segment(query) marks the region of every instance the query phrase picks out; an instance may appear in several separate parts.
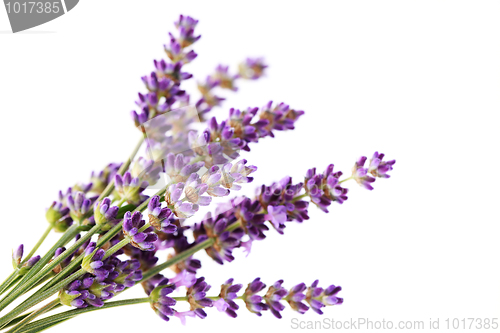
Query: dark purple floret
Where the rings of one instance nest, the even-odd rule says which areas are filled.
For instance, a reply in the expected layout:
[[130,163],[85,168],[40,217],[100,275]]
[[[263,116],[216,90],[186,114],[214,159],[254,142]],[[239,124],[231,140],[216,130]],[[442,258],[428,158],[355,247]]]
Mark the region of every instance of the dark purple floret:
[[287,290],[282,287],[283,280],[279,280],[273,284],[268,290],[264,298],[264,299],[269,307],[269,309],[273,315],[277,318],[281,319],[282,317],[280,312],[284,310],[285,306],[279,301],[288,294]]
[[383,159],[385,155],[384,154],[380,154],[377,152],[375,152],[369,163],[369,165],[368,172],[374,176],[374,177],[381,178],[388,178],[391,176],[386,173],[393,169],[393,165],[394,165],[396,161],[394,160],[387,161],[383,161]]
[[233,284],[233,279],[231,278],[224,283],[221,287],[221,291],[219,295],[219,300],[215,301],[214,305],[219,311],[224,312],[233,318],[237,317],[236,311],[240,308],[234,301],[237,297],[237,293],[242,289],[243,285],[241,284]]
[[88,272],[96,276],[98,280],[102,281],[107,278],[110,273],[114,268],[112,265],[106,264],[103,261],[106,252],[102,249],[96,247],[96,242],[90,242],[85,250],[84,254],[85,256],[82,263],[82,268]]
[[323,313],[321,309],[326,306],[339,305],[343,303],[343,298],[337,297],[337,295],[341,290],[340,286],[331,285],[325,289],[318,287],[318,280],[315,280],[311,286],[308,289],[306,296],[306,300],[309,304],[311,306],[312,310],[321,315]]
[[194,312],[199,318],[203,319],[207,316],[203,308],[208,307],[213,307],[213,301],[206,297],[206,292],[210,289],[210,285],[206,284],[204,277],[199,277],[194,285],[187,289],[186,295],[187,295],[190,306],[190,310]]
[[247,309],[251,312],[261,316],[261,311],[265,311],[269,308],[267,304],[263,303],[263,299],[260,295],[256,295],[267,286],[262,282],[261,283],[260,278],[256,278],[253,282],[249,283],[243,295],[243,299],[245,302]]
[[94,205],[94,220],[95,224],[101,225],[101,230],[106,231],[113,227],[118,221],[116,218],[119,208],[118,206],[112,206],[111,199],[107,197],[101,201],[97,201]]
[[198,243],[212,237],[215,241],[211,247],[205,249],[208,255],[218,263],[223,265],[224,261],[230,262],[234,260],[234,256],[231,254],[234,248],[239,247],[241,238],[244,234],[242,229],[238,228],[232,231],[225,231],[226,228],[231,219],[226,219],[224,215],[220,214],[214,217],[213,218],[211,213],[207,213],[203,221],[198,224],[195,223],[193,227],[193,233]]
[[126,172],[123,177],[118,174],[115,175],[115,194],[117,198],[126,200],[129,203],[138,205],[147,198],[141,193],[150,185],[145,181],[141,181],[138,177],[132,178],[131,172]]
[[149,295],[151,300],[151,305],[154,310],[163,320],[168,321],[170,316],[174,315],[174,310],[172,307],[177,303],[174,299],[168,296],[170,294],[175,290],[175,285],[169,283],[169,281],[166,277],[158,282],[156,286]]
[[306,296],[303,292],[305,291],[307,287],[304,283],[300,283],[292,288],[289,292],[285,299],[290,305],[293,310],[297,311],[302,314],[306,312],[309,308],[309,307],[301,301],[305,300]]
[[173,233],[177,230],[177,226],[173,223],[175,219],[175,216],[170,209],[166,207],[162,208],[160,201],[160,197],[156,195],[151,198],[148,204],[148,208],[149,214],[148,213],[149,220],[149,224],[156,229],[165,233]]
[[142,214],[137,211],[132,214],[131,212],[126,212],[124,218],[123,227],[123,231],[125,236],[130,238],[132,245],[144,251],[152,251],[155,249],[154,242],[156,242],[158,238],[157,234],[154,232],[154,228],[150,226],[142,231],[139,230],[144,226],[145,226],[145,222],[142,218]]
[[84,192],[77,192],[74,194],[69,194],[67,198],[67,203],[70,210],[70,214],[73,220],[82,220],[86,215],[92,207],[92,200],[86,198]]

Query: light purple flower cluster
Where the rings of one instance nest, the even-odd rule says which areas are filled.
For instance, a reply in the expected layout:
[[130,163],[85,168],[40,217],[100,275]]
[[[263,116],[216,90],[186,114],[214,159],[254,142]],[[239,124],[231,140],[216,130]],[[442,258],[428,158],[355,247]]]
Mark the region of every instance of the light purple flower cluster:
[[[371,183],[375,182],[376,178],[388,178],[391,176],[386,173],[392,170],[394,165],[396,161],[394,160],[387,161],[383,161],[384,154],[380,154],[376,151],[373,156],[370,160],[368,168],[364,167],[367,157],[361,156],[356,162],[352,170],[352,176],[356,181],[360,185],[369,190],[373,190]],[[371,175],[375,177],[371,177]]]

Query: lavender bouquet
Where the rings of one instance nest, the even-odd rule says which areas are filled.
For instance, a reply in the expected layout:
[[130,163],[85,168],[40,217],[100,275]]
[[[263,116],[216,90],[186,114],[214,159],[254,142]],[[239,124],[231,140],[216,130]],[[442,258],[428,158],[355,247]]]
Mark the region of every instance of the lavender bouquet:
[[[341,287],[334,285],[321,287],[318,281],[285,287],[283,280],[262,282],[259,277],[249,277],[246,287],[230,278],[216,291],[196,272],[201,268],[202,249],[212,259],[221,265],[234,260],[233,249],[240,248],[249,253],[254,242],[264,240],[270,227],[282,235],[287,223],[307,221],[309,205],[313,204],[326,213],[333,201],[341,205],[349,197],[345,182],[352,180],[370,191],[376,178],[388,178],[396,160],[384,161],[384,154],[374,153],[370,160],[363,156],[355,162],[350,176],[346,177],[331,164],[322,173],[313,168],[305,171],[303,182],[294,182],[289,175],[274,183],[258,187],[254,197],[237,196],[218,202],[211,212],[191,223],[191,218],[217,198],[226,197],[250,183],[257,167],[240,158],[241,150],[249,152],[251,147],[266,137],[274,137],[277,131],[291,131],[304,113],[283,103],[275,104],[271,102],[260,108],[230,109],[227,119],[220,121],[208,115],[212,109],[221,105],[223,98],[215,94],[218,90],[227,89],[236,91],[238,80],[257,80],[263,76],[267,67],[262,59],[245,59],[235,75],[225,66],[218,66],[214,73],[198,84],[201,99],[191,104],[191,96],[182,89],[182,82],[193,77],[183,69],[198,56],[190,47],[201,38],[194,32],[198,21],[190,17],[181,16],[175,24],[176,32],[170,35],[170,42],[164,46],[168,60],[154,61],[155,70],[142,78],[146,90],[138,95],[138,110],[131,113],[141,138],[129,157],[124,163],[110,163],[101,172],[93,172],[88,183],[80,183],[61,192],[46,212],[48,228],[26,256],[23,244],[12,252],[13,271],[0,286],[0,311],[4,312],[0,320],[0,327],[8,332],[38,332],[87,312],[140,303],[149,303],[158,316],[167,321],[176,316],[184,324],[186,317],[205,318],[212,307],[235,319],[242,305],[258,316],[267,310],[279,319],[286,306],[302,314],[310,310],[322,315],[325,306],[342,304]],[[114,301],[110,299],[137,285],[142,286],[146,297]],[[50,232],[61,233],[61,237],[43,256],[35,254]],[[187,302],[189,311],[179,311],[178,303]],[[9,312],[5,309],[18,300]],[[167,253],[167,261],[160,260]]]

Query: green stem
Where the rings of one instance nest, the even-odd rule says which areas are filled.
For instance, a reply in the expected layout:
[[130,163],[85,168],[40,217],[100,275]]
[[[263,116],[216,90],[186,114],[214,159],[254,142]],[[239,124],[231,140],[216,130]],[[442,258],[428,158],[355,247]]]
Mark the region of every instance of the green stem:
[[5,303],[3,303],[1,309],[5,308],[9,304],[18,297],[26,292],[34,285],[46,275],[48,274],[56,267],[65,259],[71,255],[89,239],[97,232],[98,232],[101,226],[100,225],[96,225],[88,232],[76,242],[72,246],[55,258],[45,267],[34,276],[30,279],[14,290],[14,292],[5,299]]
[[14,286],[21,280],[22,276],[18,276],[6,287],[5,291],[6,291],[13,287]]
[[339,181],[339,184],[352,179],[355,177],[353,176],[350,177],[343,180]]
[[301,195],[296,197],[291,200],[292,203],[297,201],[303,198],[308,196],[308,193],[305,193]]
[[12,272],[10,276],[0,285],[0,295],[2,294],[10,288],[13,280],[14,281],[17,277],[18,279],[17,273],[18,275],[18,271],[16,268],[16,270]]
[[6,333],[14,333],[18,332],[26,325],[35,318],[43,314],[51,309],[61,302],[60,301],[59,298],[47,304],[41,308],[33,312],[22,320],[14,327]]
[[65,279],[44,292],[39,292],[34,294],[19,305],[2,318],[0,318],[0,329],[2,328],[12,320],[16,317],[32,307],[48,298],[68,284],[85,274],[87,272],[83,269],[80,269]]
[[10,322],[2,328],[6,329],[7,328],[15,325],[31,314],[33,312],[29,312],[27,313],[17,317]]
[[56,322],[44,325],[41,325],[37,327],[24,330],[24,329],[19,332],[20,333],[38,333],[46,330],[50,328],[68,320],[72,318],[68,318]]
[[48,227],[38,241],[27,256],[25,257],[21,263],[21,265],[23,264],[31,258],[42,244],[46,238],[53,228],[53,227],[50,223]]
[[72,318],[80,314],[90,312],[122,306],[135,304],[148,303],[150,301],[148,297],[142,298],[130,299],[106,303],[100,308],[94,307],[90,307],[78,309],[75,309],[67,311],[47,317],[31,323],[26,326],[24,330],[32,330],[37,327],[42,327],[49,324]]
[[240,227],[241,227],[241,222],[242,221],[238,220],[237,221],[229,225],[224,231],[232,231]]
[[130,238],[126,237],[125,238],[115,245],[107,250],[105,255],[102,260],[104,260],[112,255],[118,251],[123,247],[130,243]]
[[39,260],[27,273],[21,280],[18,285],[18,287],[11,291],[0,303],[0,311],[4,309],[7,306],[14,300],[21,295],[28,289],[21,291],[20,292],[20,288],[30,286],[26,283],[34,276],[51,260],[56,250],[60,247],[64,246],[74,237],[79,233],[78,227],[79,226],[75,224],[69,228],[66,232],[46,254],[46,255]]

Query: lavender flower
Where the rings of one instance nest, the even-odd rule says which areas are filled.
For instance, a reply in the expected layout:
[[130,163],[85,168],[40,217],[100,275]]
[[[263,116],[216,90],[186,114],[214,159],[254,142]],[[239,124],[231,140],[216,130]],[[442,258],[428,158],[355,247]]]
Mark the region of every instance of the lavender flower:
[[174,219],[174,215],[169,208],[162,208],[160,202],[160,196],[153,196],[150,200],[148,204],[148,208],[149,214],[148,213],[149,220],[149,224],[157,230],[161,231],[165,233],[172,233],[177,230],[177,226],[171,223],[171,220]]
[[20,267],[18,271],[18,275],[21,276],[25,275],[41,258],[40,255],[39,255],[32,257],[28,260]]
[[318,280],[315,280],[312,285],[308,288],[306,296],[306,300],[310,305],[313,311],[319,314],[323,314],[321,308],[332,305],[339,305],[343,303],[343,299],[337,296],[338,292],[342,291],[340,286],[331,285],[325,289],[318,287]]
[[323,174],[316,174],[316,168],[309,169],[306,174],[305,181],[305,189],[311,200],[316,206],[325,212],[329,212],[327,208],[334,200],[340,204],[349,198],[347,196],[348,189],[340,187],[339,177],[343,174],[340,172],[333,173],[334,165],[330,164]]
[[106,276],[98,276],[88,273],[68,285],[60,292],[59,296],[62,304],[79,308],[84,308],[88,306],[100,307],[103,306],[105,301],[110,299],[127,287],[131,287],[142,278],[142,273],[139,269],[140,263],[136,260],[121,261],[115,255],[103,260],[101,268],[107,267],[107,272]]
[[96,193],[101,194],[104,190],[114,178],[115,175],[118,171],[121,166],[121,163],[109,163],[103,170],[99,172],[92,172],[91,175],[90,181],[92,185],[90,191]]
[[53,225],[55,224],[64,217],[67,216],[70,210],[68,207],[63,206],[63,204],[59,202],[54,201],[50,207],[46,210],[46,218],[49,223]]
[[14,251],[13,249],[12,254],[12,264],[15,270],[16,269],[17,269],[20,264],[22,260],[24,249],[24,245],[22,244]]
[[[180,16],[177,22],[175,22],[175,25],[179,31],[180,36],[179,36],[178,40],[182,48],[189,46],[201,38],[201,36],[194,36],[194,30],[198,22],[199,21],[187,16],[180,15]],[[172,34],[170,38],[175,38]]]
[[147,181],[142,181],[138,178],[132,178],[131,174],[130,172],[126,172],[123,177],[118,174],[115,175],[115,185],[116,187],[115,194],[117,198],[126,200],[128,203],[139,205],[146,197],[141,194],[148,185]]
[[233,284],[233,279],[231,278],[224,283],[221,287],[221,291],[219,295],[219,300],[215,301],[213,304],[219,311],[224,312],[233,318],[237,317],[236,311],[240,308],[233,300],[237,298],[237,294],[241,289],[243,287],[242,284]]
[[277,318],[282,319],[280,312],[284,310],[285,306],[279,301],[288,294],[287,290],[282,287],[283,280],[279,280],[270,286],[264,298],[272,314]]
[[361,156],[356,162],[352,170],[352,176],[356,181],[358,184],[369,190],[373,190],[371,183],[375,182],[375,178],[372,177],[368,175],[368,168],[364,168],[364,165],[367,159],[365,156]]
[[105,231],[108,230],[117,222],[116,218],[119,208],[118,206],[111,206],[111,198],[105,198],[101,201],[97,201],[94,205],[94,220],[97,225],[101,225],[101,230]]
[[380,154],[376,151],[373,156],[370,160],[368,169],[368,173],[372,174],[374,177],[381,178],[388,178],[391,176],[386,173],[393,169],[392,165],[394,165],[396,161],[394,160],[387,161],[383,161],[383,159],[385,155],[384,154]]
[[74,195],[70,194],[67,199],[71,217],[75,220],[80,220],[85,217],[88,212],[90,211],[92,203],[90,199],[85,198],[85,194],[82,192],[78,192]]
[[297,311],[302,314],[306,312],[306,311],[310,308],[301,301],[305,300],[306,296],[303,292],[305,291],[307,287],[304,283],[300,283],[292,288],[289,292],[285,299],[290,305],[293,310]]
[[188,298],[188,301],[190,305],[190,310],[194,312],[199,318],[204,319],[207,315],[203,309],[203,308],[208,307],[213,307],[213,301],[206,297],[206,292],[210,289],[210,285],[206,284],[204,277],[201,277],[196,280],[196,283],[187,290],[186,294]]
[[207,213],[204,220],[198,224],[195,223],[193,227],[193,234],[197,242],[201,242],[209,238],[214,238],[214,244],[210,247],[205,249],[208,255],[218,263],[222,265],[224,261],[230,262],[234,260],[232,253],[233,249],[239,246],[241,237],[244,235],[244,231],[240,228],[230,231],[224,231],[230,221],[220,214],[213,218],[211,213]]
[[130,243],[141,250],[146,251],[153,251],[155,248],[153,243],[159,238],[155,232],[154,234],[154,228],[150,226],[145,228],[145,222],[142,218],[142,214],[136,211],[132,214],[131,212],[126,212],[124,217],[123,230],[125,236],[130,238]]
[[391,176],[386,173],[392,170],[394,165],[396,161],[394,160],[386,161],[382,161],[385,155],[375,152],[369,163],[368,169],[364,167],[367,158],[363,156],[358,159],[352,169],[352,176],[356,181],[359,184],[369,190],[373,189],[371,183],[375,182],[375,178],[371,177],[370,174],[375,177],[380,178],[388,178]]
[[109,274],[113,267],[109,265],[105,265],[103,261],[106,251],[100,248],[97,248],[95,242],[90,242],[85,250],[85,256],[82,263],[82,268],[88,272],[96,276],[99,280],[103,280],[107,278]]
[[263,58],[247,58],[245,62],[241,63],[239,66],[239,76],[246,79],[256,80],[263,76],[265,68],[269,67],[264,64]]
[[251,312],[261,316],[261,311],[268,310],[268,305],[262,302],[263,298],[256,294],[265,288],[266,286],[262,281],[261,283],[260,278],[256,278],[253,282],[249,283],[243,295],[243,299],[245,302],[247,309]]

